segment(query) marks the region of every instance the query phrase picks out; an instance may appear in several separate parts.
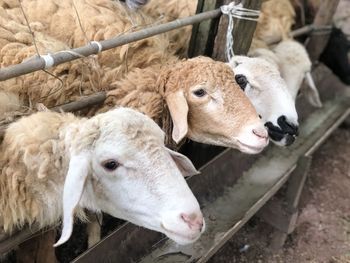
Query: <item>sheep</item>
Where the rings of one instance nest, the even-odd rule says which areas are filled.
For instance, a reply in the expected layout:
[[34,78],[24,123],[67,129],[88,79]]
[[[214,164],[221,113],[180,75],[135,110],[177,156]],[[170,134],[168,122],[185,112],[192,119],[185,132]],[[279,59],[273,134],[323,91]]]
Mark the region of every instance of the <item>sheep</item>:
[[126,108],[118,108],[105,113],[99,114],[89,119],[77,117],[69,113],[39,112],[23,118],[8,127],[0,149],[2,153],[0,159],[1,168],[0,185],[0,229],[7,234],[26,225],[43,227],[55,224],[62,218],[63,227],[61,237],[54,246],[60,245],[68,240],[72,232],[74,217],[84,219],[83,209],[88,209],[99,213],[104,212],[150,229],[161,232],[181,245],[191,243],[199,238],[205,227],[204,220],[197,201],[183,177],[198,173],[188,158],[164,147],[164,133],[150,118],[136,111]]
[[[272,84],[268,89],[264,90],[265,96],[261,92],[257,95],[250,91],[252,94],[247,96],[251,99],[259,114],[264,117],[269,116],[268,120],[265,124],[268,128],[270,139],[278,145],[289,145],[293,143],[298,134],[298,118],[295,106],[295,101],[305,78],[307,84],[304,91],[307,98],[313,106],[318,107],[322,106],[318,92],[310,75],[312,65],[304,46],[293,40],[284,40],[271,49],[263,48],[252,49],[249,53],[254,59],[258,58],[263,59],[271,65],[275,65],[275,69],[274,77],[269,79]],[[270,96],[274,96],[280,100],[274,100],[272,105],[271,98],[269,105],[264,105]],[[234,68],[235,72],[240,73],[239,66]],[[255,88],[262,90],[258,85],[250,84]],[[276,82],[281,77],[284,79]],[[241,67],[245,67],[244,62]],[[269,66],[271,71],[273,66]],[[278,73],[280,73],[280,77],[277,77]]]
[[[228,66],[220,62],[216,62],[208,58],[197,58],[185,61],[181,61],[176,57],[166,52],[167,63],[156,63],[147,68],[133,68],[121,81],[116,74],[105,73],[102,79],[103,87],[107,90],[115,89],[108,94],[108,98],[103,108],[108,104],[108,109],[118,105],[132,107],[144,112],[158,123],[171,129],[171,119],[174,124],[174,129],[170,130],[171,136],[177,145],[187,134],[189,138],[200,142],[236,148],[247,153],[259,153],[268,143],[267,133],[254,109],[234,80],[233,73]],[[77,90],[73,90],[67,85],[65,93],[67,97],[77,94]],[[161,120],[165,107],[171,112],[168,121]],[[28,100],[36,102],[38,97],[42,98],[44,96],[32,96]],[[45,89],[35,88],[35,92],[49,92]],[[46,97],[39,102],[47,106]],[[31,87],[28,87],[27,95],[31,96]],[[182,105],[182,111],[177,110],[178,105]],[[49,99],[50,102],[55,100]]]
[[148,115],[160,125],[170,128],[173,124],[171,136],[176,145],[185,137],[198,142],[215,145],[236,148],[243,152],[252,154],[260,152],[268,143],[267,133],[254,108],[234,80],[234,74],[228,65],[221,62],[216,62],[206,57],[198,57],[192,59],[184,60],[169,64],[163,67],[159,66],[154,66],[143,69],[134,69],[123,79],[110,84],[114,88],[107,93],[107,98],[102,106],[93,108],[91,113],[107,111],[117,105],[135,108]]
[[[254,108],[235,82],[231,69],[222,62],[216,62],[209,58],[200,57],[194,59],[179,61],[162,66],[158,65],[144,69],[136,69],[130,72],[126,78],[110,83],[107,88],[111,90],[107,95],[107,99],[102,107],[101,112],[116,106],[129,106],[145,113],[163,127],[169,127],[167,132],[177,145],[186,135],[195,141],[236,148],[247,153],[258,153],[268,144],[267,134]],[[29,101],[36,102],[37,97],[46,107],[50,103],[55,103],[55,97],[42,96],[40,92],[49,93],[45,88],[27,86],[29,82],[18,82],[22,85],[1,87],[5,92],[7,87],[14,93],[14,87],[24,87]],[[67,97],[72,94],[79,96],[79,85],[75,91],[70,86],[65,86],[65,90],[71,92],[63,95]],[[99,109],[96,106],[90,116]],[[58,91],[54,96],[60,96]],[[173,130],[171,120],[174,124]],[[163,119],[164,115],[168,120]],[[32,76],[28,74],[26,78]]]
[[4,116],[5,113],[13,111],[17,111],[20,110],[21,106],[21,103],[17,95],[9,92],[0,92],[0,116]]
[[254,39],[259,39],[268,44],[282,41],[284,39],[288,38],[288,34],[291,30],[291,28],[294,23],[295,16],[295,12],[293,6],[290,2],[290,0],[268,0],[263,2],[261,8],[261,12],[256,29],[254,35]]
[[[11,92],[17,96],[22,105],[28,106],[37,103],[44,103],[46,107],[50,107],[77,100],[80,96],[89,95],[108,88],[109,78],[116,72],[112,69],[107,70],[100,66],[94,58],[86,58],[86,59],[69,62],[57,66],[49,70],[53,75],[48,74],[43,71],[39,71],[1,82],[0,90],[7,92]],[[0,7],[0,38],[0,66],[5,67],[20,63],[36,55],[36,50],[31,36],[26,26],[13,20],[6,10]],[[40,54],[59,51],[63,49],[68,49],[68,46],[61,42],[40,32],[35,32],[36,45]],[[36,27],[41,27],[41,23],[35,23]]]
[[[131,11],[118,1],[104,0],[77,0],[73,1],[67,0],[23,0],[21,3],[30,22],[39,22],[45,26],[37,30],[57,39],[71,47],[79,47],[87,44],[91,41],[99,41],[104,40],[151,25],[155,22],[140,11],[135,13]],[[129,70],[136,68],[144,68],[150,65],[167,62],[173,53],[170,50],[166,34],[161,34],[106,51],[98,54],[98,62],[102,65],[115,69],[116,78],[121,77]],[[25,24],[24,18],[18,3],[7,4],[6,11],[18,22]]]
[[[228,64],[233,70],[238,81],[248,82],[252,86],[260,92],[254,91],[253,88],[242,88],[262,118],[269,131],[270,137],[276,144],[283,146],[289,145],[293,143],[298,133],[298,118],[294,100],[289,92],[285,82],[278,71],[278,67],[275,61],[266,61],[262,59],[239,56],[235,56]],[[285,35],[284,32],[290,29],[293,21],[294,11],[288,0],[284,0],[274,4],[275,1],[269,1],[263,4],[262,15],[259,20],[259,25],[255,36],[254,43],[260,41],[259,45],[268,48],[264,41],[271,41],[270,36],[274,37],[278,31],[279,36],[276,40],[282,39]],[[142,9],[148,15],[154,18],[162,14],[165,16],[166,21],[194,14],[195,10],[196,1],[191,1],[191,5],[186,1],[169,1],[155,4],[152,0],[149,4],[145,5]],[[191,31],[189,30],[182,32],[178,31],[178,34],[184,39],[189,39]],[[179,42],[177,50],[188,48],[183,42]],[[269,20],[271,11],[273,15],[278,23]],[[285,20],[282,16],[286,12],[292,17]],[[268,34],[265,38],[264,32],[269,29]],[[269,10],[273,4],[273,11]],[[260,35],[262,39],[256,37]],[[174,37],[169,41],[174,41]]]
[[[115,77],[113,74],[101,72],[102,88],[111,90],[105,103],[110,108],[118,105],[134,107],[150,116],[160,125],[162,121],[162,115],[164,108],[164,100],[170,113],[175,126],[173,137],[176,144],[189,133],[189,137],[199,142],[210,143],[237,148],[248,153],[258,153],[267,145],[266,133],[254,109],[234,81],[233,74],[229,67],[220,62],[215,62],[208,58],[197,58],[186,61],[180,61],[174,57],[165,65],[158,65],[145,69],[137,69],[130,71],[126,78],[109,83]],[[67,79],[62,93],[57,86],[52,91],[44,83],[38,87],[32,85],[31,78],[36,80],[35,76],[48,76],[42,72],[24,76],[20,79],[16,78],[3,83],[2,90],[14,92],[16,91],[28,96],[27,100],[35,103],[40,102],[49,107],[57,105],[65,99],[70,101],[79,96],[93,91],[88,80],[86,86],[80,87],[80,77],[71,76],[74,66],[62,64],[63,69],[68,70]],[[202,102],[206,101],[212,107],[209,114],[205,106],[201,107],[195,104],[200,104],[199,97],[197,102],[190,95],[191,89],[197,89],[209,94],[199,94],[198,97],[203,95]],[[189,103],[188,113],[175,111],[179,103]],[[210,98],[214,89],[220,106],[216,109]],[[35,54],[33,46],[28,47],[24,45],[24,49],[29,49]],[[178,100],[184,92],[186,96],[182,102]],[[52,39],[46,38],[45,43],[51,43]],[[0,50],[4,52],[11,43]],[[115,100],[117,94],[119,102]],[[9,48],[10,54],[14,51]],[[54,73],[61,70],[59,67]],[[171,128],[170,121],[167,125]],[[60,84],[59,80],[53,79],[57,82]],[[114,101],[111,106],[112,97]],[[74,69],[79,70],[80,66]],[[189,119],[186,123],[187,115]],[[219,129],[218,124],[222,125]]]
[[274,52],[280,61],[279,66],[283,79],[286,81],[288,89],[294,99],[296,99],[299,90],[304,79],[306,79],[306,83],[308,84],[308,92],[312,94],[307,96],[307,97],[311,105],[318,107],[322,107],[318,92],[310,76],[312,67],[312,63],[310,59],[304,46],[296,41],[291,39],[280,42],[276,47],[272,48]]
[[240,85],[243,90],[254,106],[268,130],[270,139],[276,144],[280,146],[288,146],[293,143],[298,133],[298,117],[295,106],[295,102],[288,90],[286,83],[281,76],[278,67],[275,63],[259,57],[234,56],[228,64],[233,68],[236,74],[236,80]]
[[[194,0],[190,1],[179,0],[157,1],[153,0],[141,8],[143,12],[155,20],[163,22],[168,22],[193,15],[196,13],[197,6],[198,2]],[[192,31],[192,25],[187,26],[179,28],[179,29],[171,31],[168,34],[170,45],[170,49],[172,50],[181,57],[187,57],[187,53]]]
[[[262,3],[261,13],[248,55],[252,57],[256,57],[264,59],[269,63],[276,66],[280,72],[283,82],[279,80],[277,85],[277,81],[272,81],[274,88],[267,89],[264,96],[276,96],[279,101],[271,102],[267,105],[262,105],[264,100],[261,95],[254,95],[249,96],[252,100],[254,106],[259,107],[258,112],[264,117],[269,116],[268,111],[273,114],[271,119],[265,123],[269,131],[269,135],[272,141],[280,145],[289,145],[293,143],[298,133],[298,117],[295,108],[295,100],[305,78],[308,85],[305,91],[307,98],[312,105],[318,107],[322,106],[319,95],[311,76],[311,68],[312,64],[304,46],[293,40],[288,37],[295,19],[295,14],[293,6],[289,0],[268,0]],[[277,94],[275,90],[278,85],[280,90]],[[274,46],[270,45],[277,42],[281,42]],[[235,72],[239,73],[239,69],[234,68]],[[276,74],[274,80],[278,79]],[[235,63],[230,64],[235,65]]]

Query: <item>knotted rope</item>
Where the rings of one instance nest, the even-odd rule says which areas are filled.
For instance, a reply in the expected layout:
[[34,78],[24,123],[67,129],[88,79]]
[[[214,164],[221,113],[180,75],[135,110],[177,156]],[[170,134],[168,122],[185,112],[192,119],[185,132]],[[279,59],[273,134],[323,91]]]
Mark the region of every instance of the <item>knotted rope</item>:
[[234,27],[234,18],[253,21],[258,21],[260,13],[260,11],[258,10],[254,10],[246,8],[243,7],[242,4],[236,4],[233,2],[229,3],[231,4],[221,6],[221,12],[229,17],[229,21],[227,30],[226,39],[226,54],[228,61],[230,61],[234,55],[233,45],[234,43],[233,27]]

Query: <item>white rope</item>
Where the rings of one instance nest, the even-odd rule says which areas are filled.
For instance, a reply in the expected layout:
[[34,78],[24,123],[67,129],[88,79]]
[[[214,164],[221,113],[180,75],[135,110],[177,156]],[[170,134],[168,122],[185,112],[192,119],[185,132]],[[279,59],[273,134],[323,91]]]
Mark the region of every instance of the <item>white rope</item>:
[[[53,66],[55,62],[53,57],[52,54],[48,53],[47,55],[40,55],[40,56],[44,61],[45,65],[44,66],[45,69],[49,68]],[[86,57],[72,50],[63,50],[56,53],[68,53],[75,57],[80,58],[84,58]],[[96,45],[98,48],[98,53],[102,52],[103,47],[102,46],[99,42],[95,41],[91,41],[90,44],[96,44]],[[34,59],[33,58],[33,57],[30,58],[26,60]],[[25,59],[24,61],[26,61]]]
[[90,41],[91,46],[93,44],[97,45],[98,49],[98,52],[97,53],[103,52],[102,51],[103,48],[100,42],[96,41]]
[[54,60],[54,59],[51,54],[46,54],[48,55],[40,55],[40,57],[44,60],[45,64],[44,68],[46,69],[51,67],[53,66],[55,61]]
[[221,6],[221,12],[224,14],[228,15],[229,19],[229,22],[227,30],[226,39],[226,54],[228,61],[230,61],[234,55],[233,45],[234,43],[233,29],[234,25],[234,18],[242,19],[247,20],[254,21],[258,21],[260,13],[260,11],[259,10],[255,10],[249,9],[243,7],[242,4],[236,4],[233,2],[229,3],[231,4]]

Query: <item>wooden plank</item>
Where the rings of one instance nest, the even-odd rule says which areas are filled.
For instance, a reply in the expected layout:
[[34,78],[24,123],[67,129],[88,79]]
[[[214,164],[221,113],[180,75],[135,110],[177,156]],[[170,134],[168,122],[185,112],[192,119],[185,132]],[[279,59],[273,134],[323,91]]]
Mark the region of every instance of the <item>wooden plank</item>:
[[4,236],[0,242],[0,255],[7,253],[24,241],[34,236],[33,235],[40,229],[37,227],[32,227],[31,229],[27,228],[25,228],[20,231],[16,232],[11,236]]
[[[274,198],[265,204],[265,206],[261,208],[257,215],[260,218],[271,226],[275,228],[279,232],[289,234],[294,230],[294,225],[296,221],[297,217],[297,212],[296,210],[292,212],[286,210],[284,204],[284,200]],[[291,178],[294,173],[297,169],[288,177]]]
[[[332,24],[332,19],[338,5],[339,0],[323,0],[315,17],[313,22],[314,26],[321,26],[328,25]],[[306,47],[308,51],[310,57],[313,62],[318,60],[321,54],[326,46],[329,39],[329,34],[316,34],[312,34],[307,42]]]
[[[188,57],[193,57],[201,55],[205,55],[210,56],[211,54],[217,28],[219,21],[219,17],[209,20],[205,20],[198,24],[194,24],[192,30],[192,34],[189,47]],[[222,5],[223,0],[198,0],[198,3],[196,13],[200,13],[215,9]]]
[[[296,168],[290,176],[288,182],[286,194],[285,198],[275,198],[271,200],[259,211],[257,215],[267,223],[275,228],[278,236],[278,233],[283,236],[282,233],[290,234],[294,229],[298,213],[297,212],[298,205],[303,187],[310,167],[311,161],[311,157],[307,156],[301,156],[298,161]],[[274,242],[277,247],[277,241]],[[277,237],[277,240],[281,239]]]
[[17,251],[16,256],[17,263],[56,263],[57,261],[55,254],[55,250],[53,246],[55,242],[56,232],[55,230],[51,230],[42,234],[31,239],[26,241],[20,245]]
[[[303,156],[299,159],[296,171],[293,174],[290,178],[288,182],[287,190],[286,195],[286,202],[287,206],[286,208],[287,212],[292,213],[294,213],[298,207],[302,191],[309,171],[312,161],[312,157],[310,156]],[[290,231],[287,232],[290,233]]]

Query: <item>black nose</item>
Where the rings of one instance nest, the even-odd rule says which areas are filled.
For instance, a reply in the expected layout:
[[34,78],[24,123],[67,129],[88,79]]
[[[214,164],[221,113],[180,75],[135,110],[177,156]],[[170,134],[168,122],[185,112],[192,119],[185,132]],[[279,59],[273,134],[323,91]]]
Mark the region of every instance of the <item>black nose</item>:
[[268,122],[264,124],[268,129],[268,133],[270,138],[275,141],[280,141],[284,138],[285,134],[284,133],[281,129],[280,127],[274,125],[270,122]]
[[268,129],[268,133],[270,138],[274,141],[278,142],[282,140],[283,139],[285,139],[285,145],[288,146],[292,144],[295,140],[295,139],[298,134],[298,127],[295,125],[289,124],[286,120],[285,116],[282,116],[278,118],[278,122],[279,126],[275,126],[272,122],[268,122],[264,124]]
[[277,119],[278,126],[279,125],[280,126],[282,131],[286,134],[292,135],[293,136],[297,136],[299,135],[298,126],[294,124],[288,122],[285,116],[283,115]]
[[287,134],[285,137],[285,145],[288,146],[289,146],[294,143],[295,139],[295,136],[294,136]]

